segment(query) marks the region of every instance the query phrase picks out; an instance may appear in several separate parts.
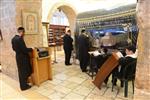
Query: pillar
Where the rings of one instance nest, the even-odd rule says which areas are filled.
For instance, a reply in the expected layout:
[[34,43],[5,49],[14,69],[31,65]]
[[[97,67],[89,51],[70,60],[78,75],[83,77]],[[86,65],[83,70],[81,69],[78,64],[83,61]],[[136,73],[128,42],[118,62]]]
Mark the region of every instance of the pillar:
[[137,11],[137,17],[139,29],[138,44],[138,58],[136,71],[135,86],[135,90],[134,99],[137,100],[146,100],[150,99],[150,8],[149,3],[150,5],[150,0],[138,0]]
[[24,28],[23,21],[23,15],[22,13],[23,11],[36,13],[38,17],[38,19],[36,22],[38,25],[38,30],[37,34],[25,34],[25,41],[27,45],[27,47],[40,47],[43,45],[42,30],[42,25],[41,21],[42,17],[42,0],[0,0],[0,28],[2,32],[3,38],[2,42],[1,40],[0,43],[0,54],[1,62],[0,60],[2,67],[2,73],[6,74],[12,78],[18,80],[18,74],[16,62],[15,57],[15,53],[12,49],[11,43],[11,39],[15,36],[17,32],[17,28],[21,26],[23,26]]

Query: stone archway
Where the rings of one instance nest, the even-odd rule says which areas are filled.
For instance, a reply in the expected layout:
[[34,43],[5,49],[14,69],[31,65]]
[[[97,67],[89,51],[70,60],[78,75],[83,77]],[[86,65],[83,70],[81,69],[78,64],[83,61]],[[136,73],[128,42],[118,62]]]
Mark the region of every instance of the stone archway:
[[74,33],[76,18],[76,14],[77,16],[76,12],[77,12],[75,8],[76,7],[74,7],[71,5],[67,3],[57,3],[53,5],[49,11],[47,18],[48,23],[52,17],[52,16],[54,13],[58,8],[62,10],[66,15],[68,19],[70,26],[70,30],[71,28],[72,33]]

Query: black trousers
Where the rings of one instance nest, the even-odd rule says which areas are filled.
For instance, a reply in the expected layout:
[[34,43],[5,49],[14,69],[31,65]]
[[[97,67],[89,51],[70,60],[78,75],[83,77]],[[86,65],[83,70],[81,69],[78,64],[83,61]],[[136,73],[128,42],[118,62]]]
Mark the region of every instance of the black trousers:
[[65,63],[66,65],[70,64],[71,52],[71,50],[64,50],[65,52]]
[[83,55],[81,55],[83,54],[79,55],[80,67],[82,71],[86,71],[87,67],[89,63],[89,54]]
[[85,71],[87,67],[87,62],[86,58],[82,58],[84,59],[80,59],[80,67],[82,71]]
[[28,86],[27,81],[28,77],[21,74],[23,73],[18,70],[18,72],[19,76],[18,74],[19,78],[20,86],[21,90],[23,90],[27,88]]
[[29,61],[27,57],[20,54],[21,55],[17,55],[16,58],[17,65],[18,69],[18,73],[20,85],[21,90],[27,89],[26,88],[30,85],[27,84],[27,80],[30,75],[31,75],[32,71],[31,70],[31,66]]

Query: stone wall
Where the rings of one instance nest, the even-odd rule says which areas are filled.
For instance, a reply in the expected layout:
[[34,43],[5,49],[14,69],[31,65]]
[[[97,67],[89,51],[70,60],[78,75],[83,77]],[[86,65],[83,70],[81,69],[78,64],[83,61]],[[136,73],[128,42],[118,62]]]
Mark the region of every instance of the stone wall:
[[23,26],[23,20],[22,11],[29,11],[37,13],[38,17],[38,28],[39,32],[37,34],[33,35],[25,35],[25,41],[27,45],[27,47],[37,47],[42,46],[42,32],[41,13],[42,7],[41,9],[42,4],[41,0],[5,0],[0,0],[0,28],[2,31],[3,36],[4,40],[0,42],[0,55],[2,67],[2,72],[8,75],[14,79],[18,79],[18,75],[16,63],[15,58],[15,54],[12,49],[11,46],[11,41],[12,37],[16,34],[17,27],[22,26]]
[[139,1],[138,3],[137,10],[137,14],[139,29],[140,30],[138,38],[138,59],[136,72],[135,87],[135,92],[134,99],[137,100],[149,100],[150,98],[150,38],[149,40],[150,36],[150,8],[149,3],[150,5],[150,0],[137,0]]
[[17,70],[15,58],[15,54],[12,49],[11,46],[11,39],[14,35],[16,32],[16,19],[15,21],[16,13],[16,7],[15,0],[1,0],[0,3],[0,28],[2,32],[3,37],[3,41],[0,42],[0,55],[2,67],[3,74],[4,73],[12,77],[13,78],[17,79]]
[[43,40],[42,33],[42,19],[41,21],[42,17],[42,1],[40,0],[16,0],[16,25],[18,26],[22,26],[23,24],[23,17],[22,12],[27,11],[25,12],[30,12],[37,13],[38,15],[38,29],[39,27],[38,31],[39,30],[38,34],[34,35],[36,34],[25,35],[25,39],[27,46],[35,47],[42,46],[42,41],[43,43],[42,38]]

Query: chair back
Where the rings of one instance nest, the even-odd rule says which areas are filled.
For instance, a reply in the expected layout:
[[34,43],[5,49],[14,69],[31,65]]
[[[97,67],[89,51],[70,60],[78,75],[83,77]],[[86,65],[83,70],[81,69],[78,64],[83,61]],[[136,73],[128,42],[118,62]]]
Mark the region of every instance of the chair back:
[[124,78],[128,80],[131,80],[135,78],[135,74],[136,68],[137,59],[134,59],[133,61],[125,66],[125,69],[123,73]]

